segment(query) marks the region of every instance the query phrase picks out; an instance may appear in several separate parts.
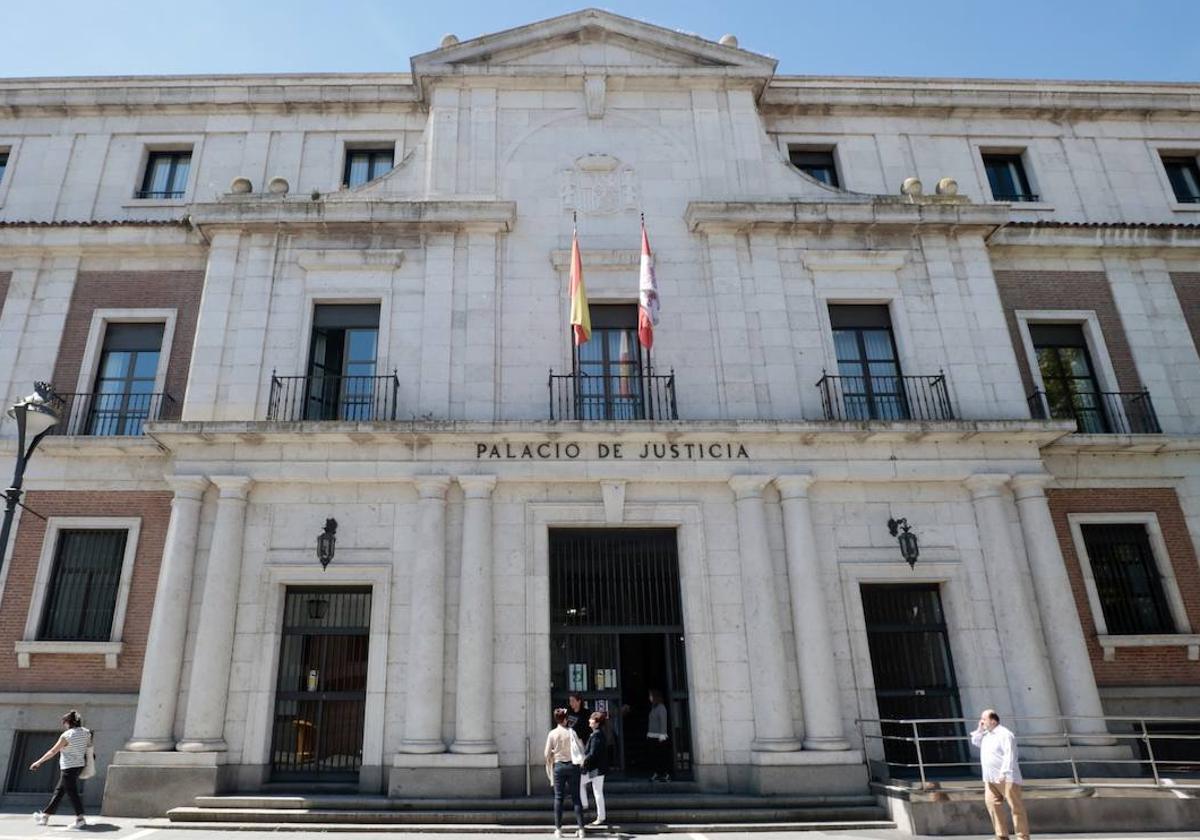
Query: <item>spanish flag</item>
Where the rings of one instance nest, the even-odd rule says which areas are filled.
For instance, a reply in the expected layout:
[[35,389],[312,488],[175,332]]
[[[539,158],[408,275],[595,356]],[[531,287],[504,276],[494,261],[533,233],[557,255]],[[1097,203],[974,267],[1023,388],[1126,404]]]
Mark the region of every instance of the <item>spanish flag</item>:
[[582,263],[577,234],[577,230],[573,228],[570,276],[570,323],[573,327],[575,345],[581,345],[589,340],[591,336],[591,325],[589,308],[583,276]]

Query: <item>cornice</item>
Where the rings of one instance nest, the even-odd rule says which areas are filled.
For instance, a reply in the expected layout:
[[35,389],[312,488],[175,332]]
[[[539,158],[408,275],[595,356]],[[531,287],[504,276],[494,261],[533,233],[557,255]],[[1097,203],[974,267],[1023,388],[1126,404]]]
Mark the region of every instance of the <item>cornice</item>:
[[426,200],[313,200],[303,197],[283,197],[273,198],[253,196],[245,200],[236,199],[192,205],[189,219],[201,231],[229,227],[245,230],[280,227],[391,226],[456,229],[466,226],[501,231],[510,231],[516,220],[516,203],[511,201],[434,199]]
[[885,228],[952,228],[959,230],[975,228],[982,232],[991,232],[1009,220],[1009,206],[970,204],[964,200],[929,197],[913,200],[904,198],[879,197],[864,201],[820,202],[767,199],[760,200],[694,201],[689,203],[685,212],[685,221],[691,231],[735,232],[764,227],[778,229],[846,227]]

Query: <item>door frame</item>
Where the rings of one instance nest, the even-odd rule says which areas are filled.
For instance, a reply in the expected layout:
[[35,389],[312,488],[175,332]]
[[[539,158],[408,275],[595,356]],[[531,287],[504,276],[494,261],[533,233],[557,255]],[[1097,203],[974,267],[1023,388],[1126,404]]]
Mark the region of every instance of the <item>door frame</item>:
[[270,779],[272,727],[282,637],[282,626],[285,595],[288,586],[321,587],[370,586],[372,595],[368,648],[367,684],[363,726],[364,738],[362,764],[359,774],[359,789],[364,792],[376,792],[384,777],[384,709],[387,678],[389,616],[391,608],[392,564],[335,564],[324,570],[305,556],[304,566],[275,564],[265,566],[261,575],[258,602],[262,607],[256,633],[240,627],[238,632],[254,635],[258,640],[256,663],[257,679],[249,692],[242,764],[262,767],[262,783]]

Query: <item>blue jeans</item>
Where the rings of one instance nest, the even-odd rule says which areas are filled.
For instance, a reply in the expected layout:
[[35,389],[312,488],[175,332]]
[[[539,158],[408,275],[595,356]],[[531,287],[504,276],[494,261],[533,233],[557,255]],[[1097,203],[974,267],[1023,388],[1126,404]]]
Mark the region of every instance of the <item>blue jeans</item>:
[[584,818],[580,794],[581,774],[580,766],[567,762],[556,762],[553,767],[555,829],[561,829],[563,816],[563,800],[565,795],[569,794],[572,799],[578,829],[582,830],[584,826]]

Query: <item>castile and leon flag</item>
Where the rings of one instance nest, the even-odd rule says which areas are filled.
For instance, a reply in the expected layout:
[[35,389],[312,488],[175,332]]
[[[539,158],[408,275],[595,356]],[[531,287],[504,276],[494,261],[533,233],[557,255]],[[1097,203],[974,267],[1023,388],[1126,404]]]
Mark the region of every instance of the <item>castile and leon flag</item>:
[[643,218],[641,228],[641,250],[639,288],[638,331],[639,343],[646,349],[653,348],[654,328],[659,322],[660,305],[653,259]]

